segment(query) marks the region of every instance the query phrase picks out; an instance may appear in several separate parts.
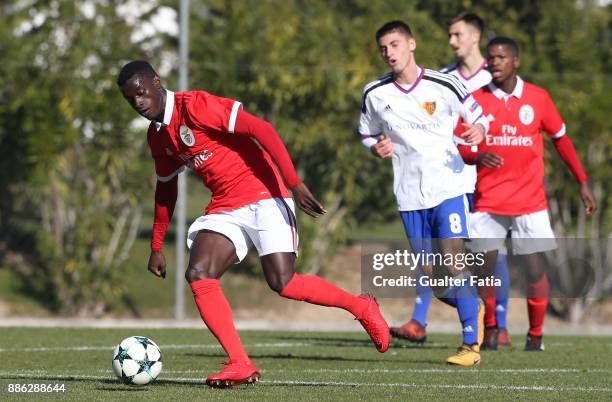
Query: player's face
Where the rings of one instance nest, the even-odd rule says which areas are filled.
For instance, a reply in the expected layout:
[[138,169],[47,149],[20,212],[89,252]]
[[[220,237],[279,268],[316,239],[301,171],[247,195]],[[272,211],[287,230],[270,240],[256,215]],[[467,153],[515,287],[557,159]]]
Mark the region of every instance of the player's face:
[[416,47],[416,42],[413,38],[401,32],[391,32],[379,38],[379,48],[383,59],[396,75],[402,73],[413,60],[413,53]]
[[519,65],[519,60],[508,46],[502,45],[493,45],[488,47],[488,67],[491,74],[493,83],[498,86],[515,76]]
[[465,59],[474,49],[478,49],[480,35],[477,29],[463,21],[459,21],[449,26],[449,44],[454,54],[457,59]]
[[150,120],[162,121],[164,111],[163,92],[159,78],[156,76],[152,78],[137,74],[127,80],[121,88],[122,93],[127,102],[132,106],[137,113]]

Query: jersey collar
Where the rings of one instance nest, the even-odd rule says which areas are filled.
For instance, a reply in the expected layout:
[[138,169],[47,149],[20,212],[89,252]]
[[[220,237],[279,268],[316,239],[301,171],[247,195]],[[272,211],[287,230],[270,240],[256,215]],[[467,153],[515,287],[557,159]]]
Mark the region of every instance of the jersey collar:
[[418,84],[421,80],[424,74],[424,69],[417,65],[418,77],[414,83],[409,87],[407,88],[403,85],[394,80],[393,82],[397,89],[398,89],[406,94],[411,92]]
[[468,81],[473,78],[482,70],[487,68],[487,61],[485,58],[482,63],[478,69],[471,75],[469,76],[465,76],[461,70],[461,66],[458,62],[455,64],[457,72],[464,80]]
[[174,92],[172,91],[166,90],[166,101],[164,115],[162,123],[155,121],[156,130],[159,131],[162,126],[168,126],[171,120],[174,108]]
[[523,92],[524,84],[523,80],[517,75],[517,82],[515,87],[512,93],[508,94],[499,88],[494,85],[492,81],[487,85],[491,91],[498,99],[502,99],[506,100],[510,97],[513,96],[520,100]]

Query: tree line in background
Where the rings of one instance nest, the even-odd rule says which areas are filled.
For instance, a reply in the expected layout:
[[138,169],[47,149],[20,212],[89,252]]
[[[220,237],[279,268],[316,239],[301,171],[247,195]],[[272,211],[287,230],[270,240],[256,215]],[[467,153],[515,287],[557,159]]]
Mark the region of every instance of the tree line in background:
[[[484,40],[503,33],[521,44],[521,76],[549,90],[564,118],[570,135],[587,168],[600,203],[600,211],[592,221],[584,218],[575,182],[554,153],[547,153],[548,191],[557,232],[569,236],[608,237],[612,229],[612,169],[609,165],[612,143],[612,129],[608,111],[612,110],[611,42],[612,6],[601,6],[595,1],[547,0],[425,1],[318,0],[264,1],[192,0],[190,23],[190,87],[241,100],[247,110],[272,122],[286,143],[301,176],[330,212],[317,221],[301,216],[301,270],[319,271],[352,229],[397,219],[390,164],[368,156],[355,134],[363,85],[386,73],[375,43],[374,31],[387,20],[403,19],[413,28],[417,41],[416,58],[421,65],[437,69],[451,62],[445,20],[463,10],[473,10],[483,17],[487,25]],[[0,6],[5,22],[0,25],[0,94],[4,100],[0,105],[0,256],[3,268],[20,274],[24,292],[45,300],[53,310],[67,315],[101,313],[125,291],[119,284],[122,266],[141,227],[150,225],[141,221],[143,206],[151,203],[154,179],[143,126],[121,97],[114,82],[121,65],[132,59],[146,59],[156,66],[170,89],[176,88],[178,38],[174,29],[165,29],[159,18],[176,16],[179,1],[15,0]],[[612,278],[603,277],[595,300],[610,292]],[[584,252],[601,254],[608,259],[605,242]],[[561,306],[567,316],[570,306]]]

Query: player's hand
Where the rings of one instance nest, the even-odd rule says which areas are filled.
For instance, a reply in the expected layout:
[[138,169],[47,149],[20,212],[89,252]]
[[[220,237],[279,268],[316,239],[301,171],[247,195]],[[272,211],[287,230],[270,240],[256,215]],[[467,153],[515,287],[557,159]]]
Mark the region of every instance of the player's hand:
[[148,266],[148,270],[156,276],[158,277],[165,278],[166,276],[166,261],[163,252],[156,252],[152,251],[149,259]]
[[580,184],[580,193],[582,201],[584,205],[587,216],[592,216],[596,212],[597,208],[597,202],[588,182],[584,182]]
[[497,168],[502,166],[504,162],[502,157],[494,153],[490,152],[483,152],[478,154],[476,158],[477,160],[477,165],[486,167],[491,168]]
[[392,157],[394,151],[393,144],[389,138],[382,134],[379,138],[377,143],[370,147],[371,152],[376,156],[382,159],[388,159]]
[[319,217],[327,212],[320,202],[315,198],[307,187],[304,183],[300,183],[292,189],[293,195],[297,205],[300,209],[309,215],[315,218]]
[[476,145],[482,142],[484,138],[485,134],[484,127],[480,124],[476,124],[462,123],[462,125],[466,130],[460,136],[467,144],[472,145]]

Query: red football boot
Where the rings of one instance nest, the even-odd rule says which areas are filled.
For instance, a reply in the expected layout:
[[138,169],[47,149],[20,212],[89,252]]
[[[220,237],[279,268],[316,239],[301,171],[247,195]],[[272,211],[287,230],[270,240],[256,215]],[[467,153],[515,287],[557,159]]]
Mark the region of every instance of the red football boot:
[[500,328],[498,334],[497,342],[499,347],[510,348],[512,347],[511,340],[511,338],[506,328]]
[[426,334],[426,329],[417,321],[412,319],[407,323],[398,327],[391,327],[390,330],[391,335],[396,338],[405,339],[411,342],[420,343],[424,343],[427,337]]
[[498,350],[498,346],[499,332],[500,332],[497,327],[485,327],[484,334],[484,339],[481,345],[481,350]]
[[375,298],[369,294],[363,294],[357,297],[367,300],[368,302],[368,306],[361,317],[356,317],[368,334],[380,353],[384,353],[388,348],[390,339],[389,328],[387,323],[380,312],[378,304]]
[[242,362],[232,361],[222,362],[226,367],[218,373],[210,375],[206,380],[206,384],[212,388],[229,388],[244,384],[252,384],[258,381],[260,377],[259,369],[250,361]]

